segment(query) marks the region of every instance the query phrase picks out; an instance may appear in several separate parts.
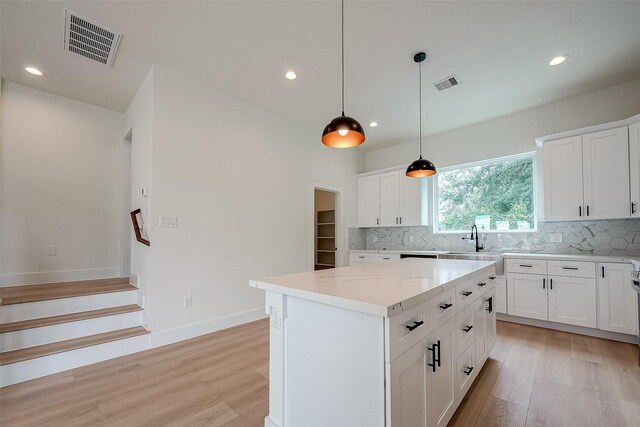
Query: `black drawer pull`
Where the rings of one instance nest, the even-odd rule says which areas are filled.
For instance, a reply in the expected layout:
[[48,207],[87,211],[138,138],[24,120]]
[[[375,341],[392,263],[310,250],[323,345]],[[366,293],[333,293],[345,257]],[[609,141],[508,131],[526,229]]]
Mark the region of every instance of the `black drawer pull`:
[[576,271],[580,269],[577,267],[563,267],[564,270],[576,270]]
[[445,310],[453,306],[453,304],[449,303],[445,303],[447,304],[440,305],[440,308],[443,310]]
[[518,265],[521,267],[528,268],[533,268],[533,265],[529,265],[522,264]]
[[494,312],[493,311],[493,297],[489,297],[487,300],[488,304],[487,311],[490,313]]
[[475,369],[472,367],[467,367],[465,371],[464,372],[465,374],[469,376],[473,371]]
[[491,280],[495,280],[496,278],[496,276],[489,276],[490,281]]
[[[440,342],[438,339],[437,343],[432,344],[432,346],[427,350],[432,352],[432,363],[428,363],[427,365],[431,367],[433,372],[436,372],[437,368],[441,366],[440,357]],[[437,349],[437,354],[436,351],[436,347]]]
[[358,256],[358,258],[363,259],[366,257],[364,256]]
[[410,331],[412,331],[424,324],[424,321],[414,321],[413,325],[406,325],[406,328]]
[[473,329],[473,326],[472,325],[468,325],[463,328],[462,328],[464,332],[468,333],[469,331]]
[[486,284],[486,282],[479,282],[477,285],[477,286],[482,287],[484,287]]
[[462,295],[466,297],[471,295],[474,292],[470,291],[465,291],[461,293],[463,294]]

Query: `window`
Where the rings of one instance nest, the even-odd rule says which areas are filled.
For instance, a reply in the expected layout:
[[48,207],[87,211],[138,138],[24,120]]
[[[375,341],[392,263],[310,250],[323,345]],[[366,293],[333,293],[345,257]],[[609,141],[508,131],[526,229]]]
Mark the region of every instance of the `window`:
[[474,223],[480,232],[487,231],[535,230],[534,181],[534,166],[533,153],[523,156],[494,160],[478,164],[447,168],[437,174],[435,182],[436,192],[435,215],[437,232],[468,232]]

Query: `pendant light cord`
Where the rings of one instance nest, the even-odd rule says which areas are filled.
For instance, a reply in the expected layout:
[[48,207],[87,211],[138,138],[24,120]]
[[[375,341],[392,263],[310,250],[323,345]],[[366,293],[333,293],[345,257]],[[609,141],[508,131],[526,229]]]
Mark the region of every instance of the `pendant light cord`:
[[422,139],[421,141],[422,133],[422,85],[421,70],[421,66],[422,62],[419,62],[419,148],[420,158],[422,158]]
[[344,112],[345,86],[345,75],[344,44],[344,0],[342,0],[341,5],[341,49],[342,71],[342,116],[346,115]]

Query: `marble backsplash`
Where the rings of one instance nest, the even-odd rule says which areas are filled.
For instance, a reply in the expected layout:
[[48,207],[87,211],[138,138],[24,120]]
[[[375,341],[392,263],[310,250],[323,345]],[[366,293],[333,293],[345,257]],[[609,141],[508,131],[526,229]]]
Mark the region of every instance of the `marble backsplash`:
[[[488,233],[484,239],[485,251],[524,252],[558,254],[570,254],[627,256],[640,255],[640,219],[628,219],[624,220],[613,220],[566,222],[548,222],[538,223],[538,231],[513,233]],[[474,251],[474,243],[461,239],[470,233],[434,233],[431,226],[415,227],[363,228],[349,228],[349,250],[356,250],[431,250]],[[552,234],[562,234],[562,242],[552,242]],[[413,236],[413,243],[410,243],[410,236]]]

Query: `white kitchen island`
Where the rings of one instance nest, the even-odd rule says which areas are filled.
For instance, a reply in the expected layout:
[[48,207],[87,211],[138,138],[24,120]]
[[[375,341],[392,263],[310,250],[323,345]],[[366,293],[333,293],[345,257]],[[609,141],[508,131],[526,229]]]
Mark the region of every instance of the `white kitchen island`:
[[266,290],[266,311],[270,316],[270,355],[269,414],[264,421],[267,427],[304,427],[445,426],[485,362],[495,342],[496,328],[493,301],[495,290],[492,282],[495,269],[493,262],[454,260],[406,259],[382,264],[364,264],[330,270],[293,274],[251,281],[250,286]]

